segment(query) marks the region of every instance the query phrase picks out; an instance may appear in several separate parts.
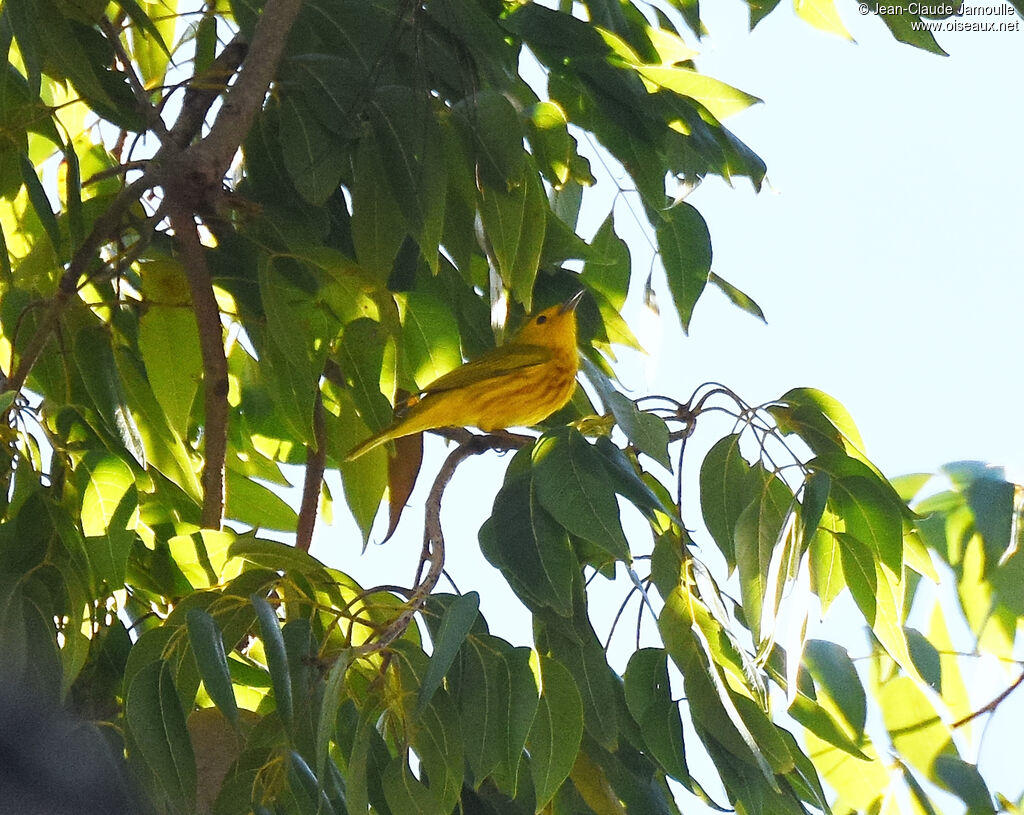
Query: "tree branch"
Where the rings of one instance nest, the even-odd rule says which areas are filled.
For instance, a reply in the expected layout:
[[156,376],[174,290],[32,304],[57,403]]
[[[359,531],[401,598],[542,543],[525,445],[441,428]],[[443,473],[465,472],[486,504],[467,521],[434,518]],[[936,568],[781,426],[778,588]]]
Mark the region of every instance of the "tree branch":
[[1022,673],[1013,683],[992,700],[981,708],[956,721],[951,724],[951,729],[956,729],[966,724],[984,714],[993,711],[1024,682],[1024,673]]
[[228,416],[228,373],[220,315],[198,230],[192,211],[174,201],[169,206],[169,217],[188,283],[197,324],[203,368],[205,423],[203,442],[204,465],[201,480],[203,495],[201,527],[220,530],[224,506],[224,472],[227,444]]
[[181,111],[170,132],[170,143],[181,149],[186,148],[199,133],[210,109],[215,101],[227,87],[230,79],[236,72],[248,53],[248,44],[243,36],[239,33],[226,45],[202,75],[194,77],[186,89]]
[[296,548],[309,552],[317,516],[320,492],[326,466],[326,430],[322,395],[318,387],[315,393],[313,424],[315,447],[308,448],[306,468],[302,497],[298,517],[296,540]]
[[195,182],[208,187],[219,186],[239,146],[249,131],[257,113],[261,108],[271,82],[275,75],[291,29],[302,5],[302,0],[268,0],[258,20],[249,49],[237,79],[226,95],[221,109],[207,136],[188,150],[186,157]]
[[[417,571],[416,583],[402,612],[382,631],[377,639],[365,643],[356,650],[356,656],[364,656],[381,651],[403,634],[413,617],[422,607],[427,598],[437,584],[444,569],[444,538],[440,520],[441,502],[444,491],[459,465],[470,456],[480,454],[488,450],[509,450],[510,440],[499,435],[472,435],[450,453],[439,471],[427,498],[423,548]],[[430,563],[426,575],[422,574],[423,566]],[[516,446],[516,441],[512,440],[512,445]]]

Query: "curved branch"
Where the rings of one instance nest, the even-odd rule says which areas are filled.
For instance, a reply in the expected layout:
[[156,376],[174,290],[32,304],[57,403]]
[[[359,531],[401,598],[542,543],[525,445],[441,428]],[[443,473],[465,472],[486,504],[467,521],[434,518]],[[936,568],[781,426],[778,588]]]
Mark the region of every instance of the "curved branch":
[[176,202],[169,206],[169,217],[188,283],[197,324],[203,369],[205,423],[203,442],[204,463],[201,481],[203,492],[201,527],[220,530],[224,506],[224,470],[227,446],[228,412],[228,371],[219,306],[216,301],[204,251],[192,212]]
[[[463,442],[450,453],[440,469],[430,490],[426,504],[426,511],[423,549],[417,571],[416,583],[402,612],[384,629],[376,640],[365,643],[356,650],[357,656],[365,656],[382,650],[404,633],[414,616],[421,608],[441,577],[444,567],[444,540],[440,517],[442,496],[456,469],[466,458],[491,450],[507,450],[511,447],[522,447],[521,440],[533,441],[532,437],[509,435],[511,439],[498,434],[480,435],[470,434],[470,438]],[[429,564],[426,574],[421,573],[425,564]]]

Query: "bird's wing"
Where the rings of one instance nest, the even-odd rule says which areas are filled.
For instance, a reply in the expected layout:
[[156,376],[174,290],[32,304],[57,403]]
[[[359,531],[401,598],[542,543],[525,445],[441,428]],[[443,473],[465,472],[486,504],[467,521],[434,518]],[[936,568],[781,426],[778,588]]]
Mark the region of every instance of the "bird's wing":
[[447,391],[484,381],[545,363],[551,359],[551,350],[542,346],[519,344],[500,347],[443,375],[426,386],[422,391],[423,395]]

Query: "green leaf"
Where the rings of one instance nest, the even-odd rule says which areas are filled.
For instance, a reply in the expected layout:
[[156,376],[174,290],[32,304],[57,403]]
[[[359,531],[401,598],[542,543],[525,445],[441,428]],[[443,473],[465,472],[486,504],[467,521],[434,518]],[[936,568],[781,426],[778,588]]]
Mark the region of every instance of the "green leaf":
[[440,623],[429,665],[420,687],[415,713],[420,714],[439,687],[452,664],[467,635],[477,618],[479,610],[479,596],[475,591],[457,597],[446,609]]
[[856,669],[845,648],[835,643],[812,639],[807,641],[804,652],[805,665],[821,692],[826,693],[833,701],[837,709],[858,739],[863,737],[867,706],[865,692]]
[[362,418],[374,433],[391,424],[393,414],[391,406],[380,390],[380,382],[385,342],[381,325],[367,318],[359,318],[345,326],[338,354],[348,389]]
[[976,765],[969,763],[954,755],[941,755],[936,758],[934,766],[934,775],[940,783],[963,801],[967,806],[967,810],[970,815],[987,815],[997,812],[992,802],[992,795],[988,788],[984,778]]
[[706,634],[695,622],[691,608],[700,608],[700,601],[680,587],[671,593],[659,617],[658,625],[668,653],[683,674],[690,714],[695,723],[711,734],[732,753],[757,769],[771,788],[777,791],[773,765],[759,746],[755,737],[737,706],[737,700],[746,698],[732,695],[722,676]]
[[844,25],[834,5],[834,0],[794,0],[794,9],[799,17],[814,27],[820,30],[837,35],[851,41],[854,39]]
[[572,613],[571,589],[578,567],[566,533],[544,508],[538,498],[536,485],[532,478],[509,476],[495,498],[492,516],[480,530],[481,549],[489,562],[502,571],[514,590],[527,605],[534,609],[548,607],[564,617]]
[[902,569],[903,543],[903,527],[899,512],[890,502],[888,493],[878,486],[874,479],[853,476],[845,478],[833,478],[829,496],[830,509],[845,523],[847,533],[869,548],[874,559],[884,563],[897,573]]
[[487,187],[480,191],[479,210],[486,235],[493,249],[502,281],[527,311],[531,311],[534,282],[536,278],[547,225],[548,207],[542,185],[533,166],[528,165],[521,178],[507,190]]
[[362,534],[364,545],[368,542],[374,520],[387,484],[385,463],[388,455],[386,448],[380,447],[352,462],[344,460],[347,452],[370,434],[370,429],[356,412],[354,403],[348,391],[335,392],[341,415],[337,415],[329,408],[325,412],[325,421],[328,455],[339,466],[346,502]]
[[618,425],[629,440],[640,452],[644,453],[666,468],[671,470],[671,462],[668,451],[669,431],[666,422],[655,414],[639,410],[635,402],[617,391],[609,394],[608,405],[615,418]]
[[168,541],[168,547],[175,563],[182,571],[193,587],[197,589],[210,588],[220,583],[230,547],[237,537],[233,532],[208,529],[200,529],[187,534],[173,535]]
[[606,472],[612,480],[612,486],[615,492],[628,500],[652,523],[662,523],[658,515],[665,516],[674,523],[683,526],[674,506],[658,481],[644,471],[607,437],[599,437],[594,444],[594,449],[601,455]]
[[203,371],[196,320],[192,311],[183,271],[178,263],[149,262],[142,265],[142,290],[147,306],[142,312],[139,321],[139,348],[154,395],[166,414],[169,425],[182,438],[188,438],[191,410]]
[[628,543],[623,533],[613,489],[603,469],[599,455],[577,430],[569,428],[559,428],[542,436],[532,450],[533,475],[537,496],[542,506],[568,531],[591,542],[619,560],[629,563],[631,559]]
[[92,451],[85,456],[78,468],[82,501],[80,518],[91,565],[97,581],[106,582],[111,589],[123,586],[129,552],[135,539],[135,522],[138,500],[134,476],[126,464],[117,457]]
[[651,753],[668,775],[684,783],[690,779],[685,757],[682,725],[678,704],[672,699],[667,664],[668,655],[663,649],[645,648],[632,653],[624,677],[624,688],[627,707],[638,726]]
[[494,90],[485,89],[453,106],[453,120],[462,139],[468,146],[483,183],[493,190],[508,190],[522,179],[525,167],[524,134],[522,124],[516,110],[504,95]]
[[388,806],[395,812],[412,815],[450,815],[450,809],[444,806],[433,789],[427,787],[414,776],[403,758],[394,758],[387,767],[381,780]]
[[951,740],[951,729],[942,720],[924,692],[909,676],[897,676],[886,680],[878,689],[878,700],[885,723],[900,758],[930,777],[934,761],[941,755],[956,756],[956,749]]
[[736,563],[739,577],[742,602],[747,623],[756,642],[760,642],[763,633],[761,629],[766,607],[772,609],[768,619],[773,620],[777,611],[788,566],[785,562],[780,568],[783,573],[771,586],[771,564],[777,548],[786,545],[785,524],[793,508],[793,495],[782,479],[767,472],[759,465],[754,471],[761,482],[752,500],[737,520],[734,534]]
[[334,662],[327,676],[321,703],[319,720],[317,725],[315,747],[317,767],[317,773],[322,779],[329,759],[330,740],[335,728],[337,713],[347,691],[345,682],[348,669],[352,662],[350,650],[334,656]]
[[93,58],[82,39],[82,27],[71,23],[52,0],[34,0],[33,7],[38,40],[42,50],[47,73],[58,78],[70,80],[77,90],[92,106],[101,105],[114,109],[118,106],[107,93],[99,75],[104,69]]
[[582,737],[584,725],[582,699],[572,674],[557,660],[541,655],[539,659],[541,693],[538,707],[527,741],[531,759],[530,765],[536,800],[536,811],[541,811],[553,797],[567,777],[576,759]]
[[407,234],[407,229],[401,212],[389,185],[380,183],[384,173],[383,162],[375,139],[367,135],[360,141],[355,158],[354,182],[351,189],[352,201],[352,213],[351,217],[352,237],[359,265],[369,276],[383,284],[390,277],[396,256]]
[[701,466],[699,478],[701,507],[705,525],[724,556],[731,569],[736,563],[734,532],[741,514],[751,501],[753,485],[753,470],[740,453],[740,434],[733,434],[720,439],[708,452]]
[[264,596],[255,593],[250,599],[255,610],[267,661],[267,666],[274,692],[274,697],[277,713],[288,730],[293,727],[294,715],[293,692],[286,649],[277,614]]
[[982,477],[973,480],[965,490],[965,495],[969,507],[974,516],[975,528],[981,536],[984,545],[985,559],[983,578],[990,578],[996,573],[1002,562],[1005,553],[1013,547],[1012,533],[1014,521],[1014,509],[1016,486],[1012,483],[990,477]]
[[205,688],[210,697],[237,729],[239,722],[238,710],[232,686],[222,634],[212,616],[201,609],[193,608],[188,611],[187,620],[189,638]]
[[401,342],[409,372],[417,387],[421,388],[462,363],[458,325],[450,306],[434,295],[420,291],[411,291],[406,296]]
[[663,65],[634,65],[633,67],[640,75],[654,84],[695,100],[700,103],[717,119],[721,120],[762,101],[758,98],[737,89],[723,82],[688,68]]
[[609,667],[604,649],[588,619],[576,619],[571,629],[565,629],[563,623],[539,624],[535,617],[535,630],[539,653],[550,655],[571,673],[582,698],[585,730],[597,741],[609,748],[614,745],[622,729],[616,712],[619,708],[618,675]]
[[370,121],[377,139],[383,161],[384,176],[390,183],[392,192],[412,235],[416,237],[424,257],[435,275],[438,269],[438,256],[436,251],[442,231],[447,186],[440,130],[428,95],[405,86],[378,86],[368,107]]
[[767,324],[766,318],[761,308],[755,301],[742,291],[726,281],[712,271],[708,278],[709,282],[717,286],[734,305],[745,311],[758,319],[762,322]]
[[621,310],[625,302],[632,268],[629,248],[627,243],[617,235],[614,229],[614,213],[610,211],[591,241],[593,256],[586,261],[581,276],[589,288],[603,295],[616,310]]
[[185,813],[194,811],[196,792],[196,768],[194,755],[181,705],[177,695],[171,670],[164,660],[156,660],[143,667],[132,679],[125,703],[125,717],[133,738],[148,766],[156,778],[172,811]]
[[283,94],[281,100],[281,111],[278,134],[282,147],[284,165],[295,188],[304,199],[313,206],[322,206],[338,186],[347,163],[347,154],[344,143],[322,125],[305,101],[292,94]]
[[26,188],[30,202],[50,240],[55,252],[60,256],[63,250],[63,243],[56,216],[51,206],[45,191],[33,166],[27,155],[21,154],[20,161],[22,179]]
[[271,489],[238,473],[230,465],[225,472],[226,497],[225,506],[225,516],[257,528],[294,532],[297,524],[297,512]]
[[[428,667],[428,658],[416,645],[405,639],[398,639],[392,646],[398,652],[401,687],[409,691],[402,696],[403,710],[406,720],[411,727],[411,743],[420,759],[431,793],[443,805],[445,814],[450,812],[458,798],[465,769],[463,744],[458,713],[449,694],[441,688],[435,691],[431,700],[418,715],[414,713],[418,694],[416,690],[422,683]],[[385,778],[385,796],[387,783]]]
[[660,213],[661,218],[656,228],[657,242],[668,283],[684,332],[688,332],[694,307],[707,283],[712,263],[712,250],[710,234],[706,223],[700,213],[687,202],[680,202]]
[[115,435],[140,465],[145,465],[145,450],[136,425],[126,403],[123,384],[114,356],[109,332],[99,325],[87,325],[77,332],[74,339],[74,360],[83,380],[89,396],[110,432]]
[[880,4],[882,8],[900,7],[895,9],[895,14],[880,10],[877,16],[881,18],[892,34],[895,39],[926,51],[943,56],[949,56],[938,44],[933,34],[921,25],[922,19],[920,15],[910,13],[906,0],[900,0],[896,3]]

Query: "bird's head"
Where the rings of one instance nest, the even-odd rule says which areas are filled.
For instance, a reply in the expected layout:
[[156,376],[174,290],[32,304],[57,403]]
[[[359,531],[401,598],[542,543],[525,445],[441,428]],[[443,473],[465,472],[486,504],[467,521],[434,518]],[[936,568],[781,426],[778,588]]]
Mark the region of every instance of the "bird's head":
[[513,340],[518,343],[562,348],[566,350],[575,350],[577,331],[575,310],[586,290],[581,290],[564,302],[531,315]]

